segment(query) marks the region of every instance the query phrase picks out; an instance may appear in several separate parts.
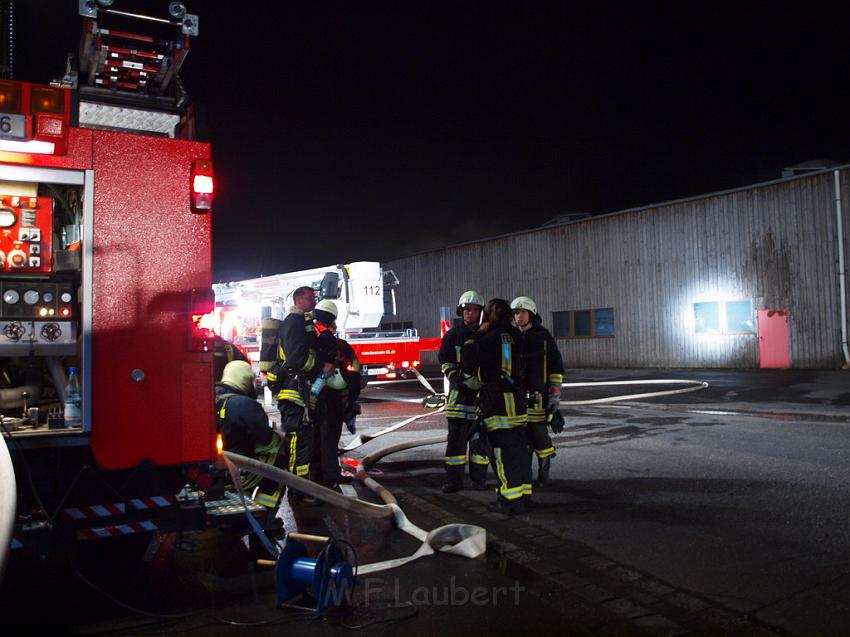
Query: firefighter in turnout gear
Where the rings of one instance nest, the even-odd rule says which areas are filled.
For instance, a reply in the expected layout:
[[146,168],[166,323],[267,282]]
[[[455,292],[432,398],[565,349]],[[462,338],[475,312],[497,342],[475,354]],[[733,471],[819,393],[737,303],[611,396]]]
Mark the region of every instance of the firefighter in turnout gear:
[[476,410],[479,381],[474,368],[466,365],[462,351],[463,343],[478,329],[484,304],[483,298],[477,291],[471,290],[462,294],[458,302],[457,313],[461,320],[458,326],[448,330],[443,338],[438,356],[442,372],[449,381],[449,392],[446,405],[448,431],[445,461],[447,479],[442,489],[445,494],[462,490],[467,459],[467,447],[469,447],[469,474],[474,488],[484,488],[489,462],[489,449],[485,439],[479,431]]
[[[294,304],[286,318],[281,322],[278,335],[277,361],[269,371],[267,377],[269,386],[277,399],[281,417],[281,425],[286,434],[285,446],[288,462],[287,469],[300,477],[308,478],[311,452],[312,433],[310,429],[313,418],[309,405],[311,384],[322,374],[328,375],[333,373],[334,365],[321,355],[319,344],[311,314],[317,304],[314,289],[303,285],[292,294]],[[263,505],[266,499],[277,500],[280,493],[278,489],[273,493],[261,493],[254,499]]]
[[525,377],[528,405],[527,440],[538,460],[538,476],[535,484],[538,488],[546,485],[549,479],[551,460],[555,455],[555,450],[546,425],[552,423],[553,413],[558,410],[561,396],[561,385],[563,381],[564,368],[561,356],[555,340],[549,331],[541,325],[541,319],[534,301],[525,295],[514,299],[511,304],[514,321],[523,335]]
[[523,352],[522,335],[511,323],[511,310],[506,300],[493,298],[485,307],[485,321],[478,330],[469,334],[463,346],[463,363],[476,367],[481,384],[478,397],[479,416],[485,427],[493,452],[493,464],[499,483],[497,500],[490,509],[511,515],[524,512],[532,492],[531,479],[531,460],[525,432],[526,416],[526,396],[523,381]]
[[339,368],[337,340],[333,328],[338,312],[335,302],[328,300],[321,300],[316,306],[313,312],[319,353],[322,358],[334,362],[337,366],[332,374],[328,376],[318,393],[311,391],[311,399],[315,397],[315,423],[312,440],[313,449],[310,470],[310,480],[332,488],[340,482],[341,476],[338,450],[345,406],[343,393],[348,388]]
[[[257,400],[254,385],[254,374],[250,365],[244,361],[232,361],[225,366],[220,381],[215,387],[216,409],[218,429],[222,436],[224,449],[285,469],[287,461],[286,454],[281,452],[283,441],[283,434],[275,431],[271,428],[265,411]],[[242,489],[250,493],[257,487],[259,492],[274,493],[277,488],[277,484],[256,474],[244,473],[241,480]],[[276,509],[277,501],[257,501],[271,510]]]

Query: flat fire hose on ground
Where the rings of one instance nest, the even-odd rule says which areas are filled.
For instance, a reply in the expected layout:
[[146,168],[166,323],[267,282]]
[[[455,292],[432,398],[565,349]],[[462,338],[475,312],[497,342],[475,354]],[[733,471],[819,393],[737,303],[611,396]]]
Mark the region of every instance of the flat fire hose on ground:
[[367,574],[398,567],[424,556],[433,554],[437,551],[468,558],[476,558],[486,552],[486,530],[479,526],[463,524],[448,524],[427,532],[413,524],[406,516],[391,493],[366,474],[368,467],[386,455],[406,449],[445,442],[445,435],[401,444],[364,458],[357,472],[357,478],[378,495],[386,504],[379,505],[348,497],[276,467],[228,451],[224,452],[226,458],[242,469],[255,473],[298,491],[317,498],[348,511],[374,517],[393,517],[397,527],[422,542],[418,550],[409,556],[358,566],[356,574]]
[[369,441],[401,428],[421,418],[433,415],[444,410],[441,408],[436,410],[417,415],[406,419],[400,422],[385,428],[373,434],[358,434],[344,447],[339,450],[340,454],[356,449]]
[[[463,524],[449,524],[427,532],[411,523],[406,517],[392,494],[367,474],[368,468],[387,455],[407,449],[445,442],[446,436],[439,436],[388,447],[366,456],[357,467],[356,478],[382,499],[385,504],[379,505],[348,497],[270,465],[227,451],[223,452],[226,458],[240,468],[260,475],[349,511],[373,517],[393,517],[399,529],[422,541],[420,548],[410,556],[359,566],[357,571],[360,575],[398,567],[426,555],[434,554],[436,545],[441,552],[472,558],[482,555],[486,550],[486,531],[481,527]],[[607,403],[651,397],[689,393],[709,387],[707,382],[675,379],[616,381],[581,383],[563,383],[561,387],[579,387],[666,384],[690,385],[682,389],[649,392],[578,401],[562,401],[560,405],[581,405]],[[421,418],[442,411],[442,407],[434,411],[411,417],[371,435],[359,435],[339,452],[344,453],[359,447],[371,440],[401,428]],[[414,369],[420,382],[431,392],[435,390],[418,371]]]
[[647,380],[610,381],[577,383],[562,383],[562,388],[571,387],[586,387],[609,386],[636,385],[691,385],[682,389],[670,390],[623,395],[596,399],[568,401],[561,401],[559,405],[583,405],[609,403],[643,398],[682,394],[702,390],[709,386],[708,382],[701,381],[670,379]]
[[[681,389],[669,390],[620,395],[595,399],[561,401],[560,406],[573,405],[585,405],[609,403],[680,394],[703,390],[709,386],[708,382],[691,380],[669,379],[652,379],[646,380],[608,381],[592,382],[561,383],[561,388],[590,387],[635,385],[689,385]],[[427,398],[445,395],[436,392]],[[394,430],[403,425],[399,424],[388,430]],[[378,435],[386,433],[382,431]]]

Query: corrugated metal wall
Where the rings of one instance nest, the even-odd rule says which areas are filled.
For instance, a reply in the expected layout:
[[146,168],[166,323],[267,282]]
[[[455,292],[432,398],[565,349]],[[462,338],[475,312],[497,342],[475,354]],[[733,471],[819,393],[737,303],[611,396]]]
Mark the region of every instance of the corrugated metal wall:
[[[614,307],[615,337],[609,338],[558,339],[567,365],[574,367],[722,367],[753,368],[759,366],[758,334],[699,334],[695,333],[693,303],[707,301],[753,300],[753,309],[788,309],[793,367],[835,368],[841,365],[835,202],[832,171],[607,215],[565,225],[471,243],[386,262],[383,267],[394,270],[401,283],[396,292],[400,319],[412,320],[423,336],[439,335],[440,306],[454,307],[460,293],[470,288],[479,290],[486,298],[528,295],[536,300],[546,326],[552,329],[552,312]],[[846,236],[848,229],[848,169],[840,170]]]

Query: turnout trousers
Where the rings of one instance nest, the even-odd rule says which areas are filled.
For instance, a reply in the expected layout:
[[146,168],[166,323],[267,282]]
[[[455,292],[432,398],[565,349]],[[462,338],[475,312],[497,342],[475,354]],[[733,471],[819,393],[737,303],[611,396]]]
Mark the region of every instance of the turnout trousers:
[[469,463],[469,475],[472,482],[476,484],[482,484],[486,481],[487,471],[491,453],[489,442],[483,432],[479,432],[478,422],[474,420],[454,418],[447,418],[448,430],[445,458],[447,481],[463,486],[465,467]]
[[500,499],[504,500],[505,507],[509,510],[521,513],[525,507],[525,497],[532,496],[532,483],[531,455],[526,440],[525,427],[521,426],[512,427],[490,430],[487,434],[493,449],[493,467],[499,482],[497,492]]
[[[281,415],[281,425],[286,434],[280,447],[275,465],[303,478],[308,478],[312,445],[312,436],[311,427],[304,423],[304,407],[286,400],[279,401],[279,408]],[[274,481],[263,479],[254,498],[255,502],[264,506],[273,507],[278,505],[284,488]]]
[[316,414],[316,422],[312,429],[312,453],[309,474],[312,481],[330,486],[339,482],[341,476],[339,458],[339,441],[343,424],[343,403],[337,390],[325,389],[319,397]]

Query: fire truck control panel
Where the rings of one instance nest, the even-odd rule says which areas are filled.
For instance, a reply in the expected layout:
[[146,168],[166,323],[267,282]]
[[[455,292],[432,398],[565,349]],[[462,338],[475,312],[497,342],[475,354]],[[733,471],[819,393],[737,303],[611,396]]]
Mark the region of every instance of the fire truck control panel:
[[53,201],[46,197],[24,197],[8,195],[0,195],[0,264],[4,273],[51,273],[52,253]]

